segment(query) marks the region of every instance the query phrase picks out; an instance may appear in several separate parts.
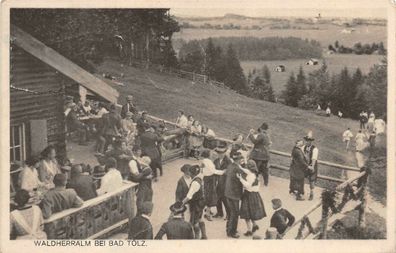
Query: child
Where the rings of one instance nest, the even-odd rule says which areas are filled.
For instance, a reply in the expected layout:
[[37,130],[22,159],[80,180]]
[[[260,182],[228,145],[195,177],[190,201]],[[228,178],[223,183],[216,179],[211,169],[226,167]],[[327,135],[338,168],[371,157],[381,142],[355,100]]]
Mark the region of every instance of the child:
[[143,202],[141,206],[139,207],[138,208],[138,214],[133,218],[129,224],[129,228],[128,239],[137,240],[153,239],[153,232],[152,225],[150,221],[150,217],[152,213],[153,207],[153,203],[151,202]]
[[275,211],[272,217],[271,218],[270,227],[272,227],[276,228],[278,233],[279,237],[282,237],[284,232],[286,231],[288,227],[292,226],[295,220],[295,217],[287,210],[282,208],[282,203],[280,199],[272,199],[272,204],[273,208]]
[[259,220],[267,216],[266,214],[263,202],[259,192],[258,170],[256,164],[252,159],[247,162],[247,169],[241,168],[241,169],[246,175],[246,179],[242,178],[241,174],[237,174],[237,176],[245,188],[242,196],[240,213],[240,217],[245,220],[247,228],[247,232],[243,235],[248,236],[252,236],[255,231],[259,229],[259,227],[255,221]]
[[188,192],[190,183],[191,183],[191,178],[188,171],[191,166],[192,165],[186,164],[185,164],[180,169],[183,174],[183,175],[178,181],[175,195],[176,197],[176,202],[181,201],[185,198]]
[[186,206],[183,206],[181,201],[177,202],[170,207],[171,213],[169,220],[162,225],[155,238],[161,240],[164,235],[166,235],[168,240],[177,239],[194,239],[194,231],[192,225],[188,222],[184,220],[184,213],[187,209]]

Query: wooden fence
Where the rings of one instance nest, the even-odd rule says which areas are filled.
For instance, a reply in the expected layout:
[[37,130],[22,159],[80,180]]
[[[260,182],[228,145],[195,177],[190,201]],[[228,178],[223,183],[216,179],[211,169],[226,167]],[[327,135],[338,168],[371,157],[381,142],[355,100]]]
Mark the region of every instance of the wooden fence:
[[[299,226],[297,234],[294,239],[304,239],[309,237],[325,239],[327,236],[327,229],[330,222],[331,226],[334,222],[334,217],[338,217],[349,210],[354,209],[359,209],[359,225],[363,227],[365,224],[365,211],[367,203],[366,196],[366,188],[369,172],[358,168],[321,160],[318,161],[321,169],[319,172],[323,172],[327,169],[334,169],[341,172],[339,177],[325,175],[318,173],[318,178],[325,181],[336,183],[337,187],[328,187],[322,194],[322,198],[321,202],[316,204],[290,227],[285,232],[282,237],[286,236],[294,227]],[[270,150],[271,155],[271,161],[270,168],[283,171],[289,171],[289,167],[291,154],[285,152],[274,150]],[[320,208],[322,208],[321,219],[317,224],[312,224],[310,216],[316,212]],[[170,126],[175,129],[178,129],[175,123],[158,118],[150,115],[151,120],[160,121]],[[345,171],[353,171],[357,175],[347,180],[340,179]],[[223,138],[216,138],[216,140],[225,142],[231,144],[231,140]],[[253,145],[245,144],[245,146],[251,149]],[[308,233],[303,230],[308,227]],[[349,203],[349,208],[344,207]]]
[[212,80],[206,75],[188,71],[172,68],[168,68],[161,65],[153,64],[152,63],[148,64],[145,62],[136,62],[136,61],[131,63],[132,67],[143,68],[148,69],[148,70],[156,73],[160,73],[169,75],[174,77],[186,79],[191,81],[205,84],[209,84],[223,88],[230,89],[230,88],[226,86],[223,82],[219,82],[214,80]]

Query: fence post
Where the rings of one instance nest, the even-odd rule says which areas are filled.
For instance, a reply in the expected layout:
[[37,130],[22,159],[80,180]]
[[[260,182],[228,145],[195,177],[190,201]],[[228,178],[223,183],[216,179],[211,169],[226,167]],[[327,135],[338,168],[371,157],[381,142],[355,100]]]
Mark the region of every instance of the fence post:
[[361,205],[360,203],[358,222],[360,228],[364,228],[366,225],[366,218],[365,216],[367,204],[367,199],[366,188],[365,186],[362,190]]

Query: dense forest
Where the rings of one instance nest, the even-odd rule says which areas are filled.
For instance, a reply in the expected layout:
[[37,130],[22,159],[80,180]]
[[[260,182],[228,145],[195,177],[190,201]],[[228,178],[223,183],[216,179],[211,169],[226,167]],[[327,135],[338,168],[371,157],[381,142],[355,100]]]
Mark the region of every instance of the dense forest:
[[[288,37],[284,38],[278,37],[257,38],[253,37],[221,37],[217,38],[210,38],[215,46],[219,46],[223,51],[227,49],[228,44],[232,44],[237,56],[240,61],[247,60],[283,60],[290,59],[313,58],[321,58],[322,54],[322,49],[320,43],[314,40],[303,39],[294,37]],[[206,45],[208,39],[201,40],[192,40],[188,42],[184,42],[179,52],[179,58],[182,59],[193,51],[201,50],[200,47]]]
[[134,60],[140,60],[171,66],[177,65],[177,60],[172,45],[171,36],[180,29],[178,23],[169,14],[168,9],[11,9],[11,24],[16,25],[74,62],[87,69],[93,71],[95,63],[99,62],[107,55],[117,55],[121,61],[130,62]]
[[326,63],[323,64],[320,69],[312,72],[307,76],[301,67],[297,74],[291,73],[285,89],[283,95],[286,105],[308,109],[313,109],[320,105],[324,110],[328,105],[334,114],[341,110],[345,117],[357,119],[361,110],[372,111],[377,115],[386,119],[387,87],[387,61],[385,57],[381,64],[374,65],[367,75],[363,75],[359,68],[353,73],[346,67],[337,74],[330,75]]
[[363,44],[360,42],[355,43],[353,47],[352,48],[344,46],[337,41],[335,41],[334,45],[330,44],[328,47],[328,50],[334,52],[334,53],[347,54],[351,54],[353,53],[359,55],[365,54],[369,55],[374,54],[382,55],[386,55],[387,50],[385,49],[383,41],[377,44],[378,43],[367,44],[369,43]]

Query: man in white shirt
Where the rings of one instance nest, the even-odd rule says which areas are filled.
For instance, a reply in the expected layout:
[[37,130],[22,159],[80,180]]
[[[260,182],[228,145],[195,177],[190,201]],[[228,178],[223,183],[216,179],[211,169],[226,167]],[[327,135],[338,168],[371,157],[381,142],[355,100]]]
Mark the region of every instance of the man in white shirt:
[[318,170],[318,155],[319,151],[317,147],[316,147],[311,143],[315,140],[312,136],[312,132],[310,131],[304,138],[305,142],[306,142],[303,148],[304,154],[306,157],[307,161],[309,165],[309,171],[306,175],[309,181],[310,187],[310,193],[309,200],[313,200],[314,195],[313,192],[317,178]]
[[329,117],[330,117],[331,113],[331,111],[329,107],[327,107],[326,112],[326,116]]
[[123,181],[121,173],[116,169],[117,165],[117,163],[115,159],[111,157],[106,161],[106,169],[109,171],[102,177],[101,181],[101,185],[99,189],[97,189],[97,193],[98,195],[102,195],[106,193],[111,192],[118,189],[119,188],[123,185]]
[[[182,200],[183,205],[189,202],[190,210],[190,222],[193,226],[196,238],[194,239],[207,239],[205,223],[202,219],[203,212],[205,205],[205,201],[203,191],[203,174],[201,173],[201,169],[199,165],[194,165],[189,168],[189,174],[191,175],[192,181],[189,188],[187,195],[183,201]],[[201,238],[198,238],[199,234],[201,234]]]
[[351,131],[349,127],[343,134],[342,136],[343,138],[343,142],[347,143],[346,144],[346,150],[348,151],[350,143],[351,138],[354,136]]
[[178,113],[178,117],[176,121],[177,126],[181,128],[187,128],[188,124],[188,120],[186,116],[185,116],[183,111],[181,110],[179,110]]

